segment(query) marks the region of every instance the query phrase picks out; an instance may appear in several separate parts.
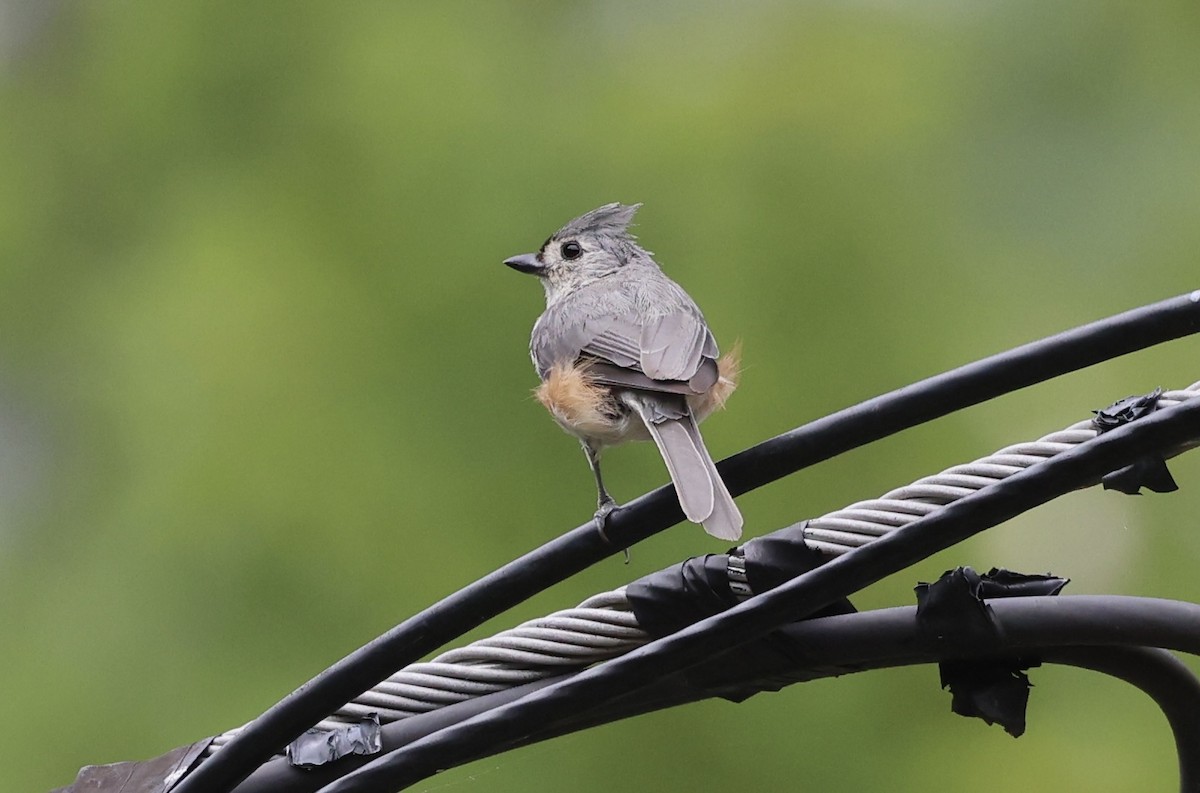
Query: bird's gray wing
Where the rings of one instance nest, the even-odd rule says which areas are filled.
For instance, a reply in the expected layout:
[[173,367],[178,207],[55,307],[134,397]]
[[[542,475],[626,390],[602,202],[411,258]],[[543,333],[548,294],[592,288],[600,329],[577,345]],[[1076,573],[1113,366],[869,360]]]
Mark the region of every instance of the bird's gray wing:
[[621,386],[639,390],[678,394],[686,396],[705,393],[718,379],[717,369],[715,361],[705,360],[697,373],[688,381],[655,380],[635,369],[619,367],[605,362],[592,361],[588,369],[589,375],[598,382],[610,385]]
[[547,309],[535,325],[531,339],[531,357],[540,376],[545,378],[551,367],[557,363],[588,359],[593,365],[592,374],[602,382],[646,390],[688,394],[706,392],[717,380],[716,360],[718,354],[715,339],[694,307],[680,305],[675,311],[646,317],[628,302],[617,312],[601,312],[597,306],[572,305],[569,301]]
[[628,314],[615,316],[602,316],[594,318],[587,323],[589,330],[589,338],[582,348],[581,353],[607,362],[618,367],[644,372],[641,362],[642,356],[641,342],[642,328],[639,316]]
[[675,312],[657,317],[643,325],[639,342],[641,370],[653,379],[676,380],[686,380],[698,368],[705,332],[702,321],[688,312]]
[[717,349],[715,340],[700,316],[685,309],[645,320],[635,314],[600,319],[594,323],[595,334],[581,349],[581,353],[599,361],[592,371],[597,377],[612,384],[648,390],[659,390],[677,393],[705,393],[717,380],[716,360]]

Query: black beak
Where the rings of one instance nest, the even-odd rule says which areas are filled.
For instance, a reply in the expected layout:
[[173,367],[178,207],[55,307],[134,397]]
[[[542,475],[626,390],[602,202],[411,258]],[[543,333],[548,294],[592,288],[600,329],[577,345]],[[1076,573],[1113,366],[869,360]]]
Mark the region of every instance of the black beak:
[[537,258],[537,254],[523,254],[511,257],[505,260],[504,264],[520,272],[530,274],[539,275],[546,269],[545,265]]

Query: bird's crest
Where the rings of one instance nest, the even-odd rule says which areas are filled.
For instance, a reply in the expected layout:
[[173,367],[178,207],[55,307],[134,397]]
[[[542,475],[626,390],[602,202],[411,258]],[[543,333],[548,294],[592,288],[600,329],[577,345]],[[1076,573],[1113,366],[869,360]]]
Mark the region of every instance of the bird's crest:
[[554,238],[560,239],[585,234],[593,234],[599,236],[610,236],[632,240],[633,236],[628,229],[635,214],[642,204],[625,205],[618,203],[609,203],[588,212],[570,221],[554,234]]

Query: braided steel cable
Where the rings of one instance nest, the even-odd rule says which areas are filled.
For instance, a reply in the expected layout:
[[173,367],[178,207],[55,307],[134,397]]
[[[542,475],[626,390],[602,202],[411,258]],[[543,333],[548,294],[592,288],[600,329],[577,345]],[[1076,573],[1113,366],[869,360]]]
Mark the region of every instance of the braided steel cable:
[[[891,491],[876,499],[862,501],[808,522],[803,534],[809,546],[827,555],[838,556],[864,545],[948,504],[1096,437],[1100,432],[1089,418],[1034,441],[1008,446],[988,456],[966,464],[959,465]],[[1180,390],[1165,392],[1159,397],[1159,404],[1165,408],[1200,396],[1200,381]]]
[[[375,713],[384,724],[491,693],[549,677],[620,655],[652,639],[638,627],[623,588],[592,596],[575,608],[559,611],[442,654],[428,662],[412,663],[354,700],[315,727],[328,730]],[[240,727],[215,737],[205,755],[214,753],[241,731]]]
[[[641,629],[623,588],[592,596],[575,608],[556,612],[440,655],[430,661],[410,664],[316,725],[327,730],[374,713],[384,724],[477,697],[581,668],[623,654],[654,638]],[[1095,437],[1099,432],[1089,418],[1034,441],[1011,445],[981,459],[954,467],[883,494],[880,498],[859,502],[808,522],[804,534],[806,544],[831,556],[839,556],[1030,466],[1046,460]],[[1200,396],[1200,381],[1182,390],[1164,392],[1158,402],[1164,408]],[[238,728],[215,738],[206,753],[214,753],[239,732]]]

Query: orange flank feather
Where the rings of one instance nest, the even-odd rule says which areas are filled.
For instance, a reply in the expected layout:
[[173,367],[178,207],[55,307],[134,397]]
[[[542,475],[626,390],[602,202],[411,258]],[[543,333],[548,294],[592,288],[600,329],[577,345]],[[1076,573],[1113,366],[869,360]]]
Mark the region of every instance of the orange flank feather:
[[728,351],[718,359],[718,382],[709,390],[717,408],[724,408],[726,402],[738,386],[741,373],[741,367],[742,345],[740,339],[735,341]]
[[586,365],[556,364],[549,372],[545,381],[534,390],[535,396],[563,427],[574,433],[584,436],[605,434],[612,431],[617,410],[609,389],[596,385],[588,375]]
[[735,342],[727,352],[718,359],[718,380],[705,394],[688,399],[697,421],[702,421],[715,410],[723,409],[727,400],[737,388],[741,372],[741,358],[742,346],[740,340]]

